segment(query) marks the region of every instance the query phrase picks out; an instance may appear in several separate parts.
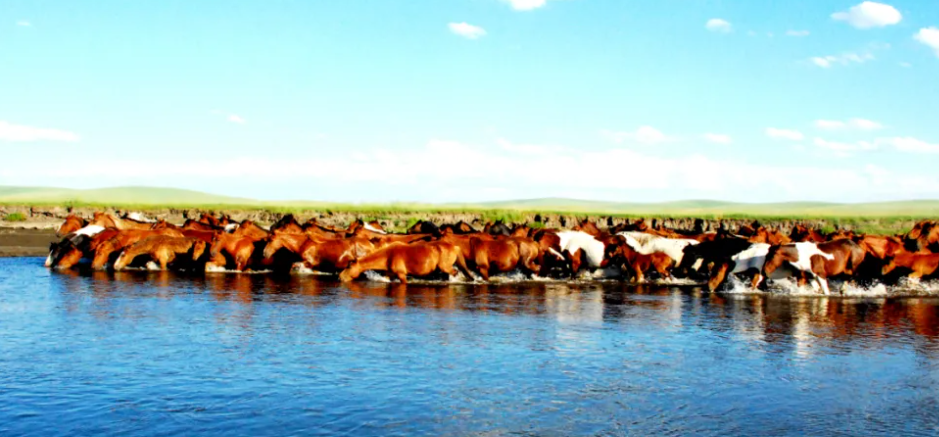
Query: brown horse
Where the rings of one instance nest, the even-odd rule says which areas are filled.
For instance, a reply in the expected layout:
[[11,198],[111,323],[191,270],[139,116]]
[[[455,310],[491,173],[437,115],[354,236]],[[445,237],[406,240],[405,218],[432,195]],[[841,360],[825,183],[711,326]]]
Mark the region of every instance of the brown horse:
[[622,236],[615,236],[615,241],[610,242],[606,245],[603,262],[600,267],[606,267],[612,264],[632,274],[636,281],[642,283],[645,279],[645,275],[650,269],[654,269],[664,278],[670,278],[670,270],[674,264],[674,260],[667,255],[661,252],[655,252],[651,254],[641,254],[628,245]]
[[456,234],[473,234],[477,232],[471,225],[462,220],[455,224],[446,224],[440,227],[441,232],[451,231]]
[[355,261],[340,274],[340,281],[347,282],[354,280],[364,272],[370,270],[387,272],[395,276],[403,283],[407,283],[407,276],[427,276],[435,272],[440,271],[451,276],[456,273],[455,265],[468,279],[473,277],[460,250],[452,244],[440,241],[420,242],[411,244],[393,243],[368,255]]
[[[175,229],[160,229],[156,230],[113,230],[113,233],[107,234],[109,230],[104,231],[92,241],[92,245],[89,249],[93,252],[92,268],[96,270],[102,270],[106,268],[108,263],[112,261],[113,255],[118,253],[119,251],[140,241],[154,236],[183,237],[183,232]],[[105,239],[109,234],[110,238]]]
[[[776,230],[770,230],[761,226],[753,231],[752,235],[747,239],[751,243],[763,243],[773,245],[779,245],[791,243],[792,241],[789,237]],[[822,241],[827,241],[823,239]]]
[[825,235],[813,228],[800,224],[796,224],[790,232],[789,239],[793,242],[809,242],[820,243],[830,240]]
[[258,240],[248,236],[223,233],[216,233],[211,244],[209,261],[206,265],[206,271],[212,271],[219,268],[228,268],[230,265],[236,271],[244,271],[248,266],[251,260],[255,250],[255,244]]
[[271,234],[250,220],[243,220],[232,233],[232,235],[243,237],[248,237],[254,240],[261,240],[266,238]]
[[113,215],[99,212],[95,212],[94,217],[90,224],[97,225],[107,228],[111,227],[121,230],[148,230],[152,228],[153,224],[151,223],[140,222],[129,219],[122,219]]
[[205,250],[206,245],[204,241],[192,238],[182,237],[173,237],[158,235],[139,241],[123,251],[114,264],[115,271],[121,271],[137,257],[143,255],[148,255],[159,265],[161,270],[166,270],[169,263],[181,256],[190,262],[198,262]]
[[540,267],[537,263],[540,253],[538,244],[526,238],[493,239],[479,236],[474,236],[469,239],[470,250],[475,267],[484,280],[488,281],[491,273],[500,272],[508,272],[520,267],[528,274],[536,274],[540,273]]
[[180,227],[167,221],[161,218],[152,225],[151,229],[155,230],[160,229],[180,229]]
[[221,227],[217,226],[207,223],[190,219],[187,219],[182,226],[181,229],[186,230],[192,230],[212,232],[219,232],[225,230]]
[[939,254],[939,223],[933,219],[916,223],[912,229],[903,237],[905,247],[908,252],[918,252],[925,249]]
[[60,225],[56,231],[56,236],[60,238],[71,233],[83,228],[88,225],[88,221],[80,217],[75,214],[69,214],[66,218],[64,222]]
[[882,274],[886,275],[898,268],[902,268],[912,271],[906,276],[916,279],[933,276],[939,267],[939,254],[928,253],[927,254],[903,252],[898,254],[885,265],[882,270]]

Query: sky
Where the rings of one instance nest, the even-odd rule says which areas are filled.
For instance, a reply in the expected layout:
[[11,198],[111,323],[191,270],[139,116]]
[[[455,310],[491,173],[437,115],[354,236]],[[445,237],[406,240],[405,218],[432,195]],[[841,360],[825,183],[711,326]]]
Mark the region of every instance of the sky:
[[0,6],[0,185],[88,188],[136,185],[186,188],[221,194],[273,200],[295,199],[352,202],[465,202],[553,197],[642,202],[701,199],[759,202],[810,200],[849,202],[939,198],[939,1],[897,0],[888,3],[817,0],[758,1],[744,0],[221,0],[138,2],[119,0],[4,0]]

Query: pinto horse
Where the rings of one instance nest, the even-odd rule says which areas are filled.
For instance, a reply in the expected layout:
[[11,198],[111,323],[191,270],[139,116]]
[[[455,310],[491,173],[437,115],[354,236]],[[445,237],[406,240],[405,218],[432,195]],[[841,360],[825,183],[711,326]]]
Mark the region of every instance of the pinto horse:
[[123,251],[114,262],[114,271],[121,271],[137,257],[143,255],[148,255],[159,265],[161,270],[166,270],[169,263],[181,256],[187,261],[194,263],[199,261],[206,249],[206,243],[201,240],[184,237],[174,237],[159,235],[144,239],[135,243]]
[[854,241],[847,239],[839,239],[819,244],[805,242],[774,246],[769,249],[762,273],[763,277],[768,277],[786,261],[799,271],[812,274],[826,296],[830,294],[827,279],[839,275],[853,275],[864,259],[865,251]]
[[351,263],[340,275],[340,281],[345,282],[350,282],[368,270],[388,272],[398,278],[401,283],[408,283],[407,275],[418,276],[427,276],[439,270],[444,273],[451,276],[456,273],[455,265],[468,279],[473,277],[460,250],[455,245],[442,241],[420,242],[411,244],[393,243]]
[[152,228],[153,224],[151,223],[140,222],[129,219],[122,219],[111,214],[96,212],[93,219],[90,224],[98,225],[106,228],[110,227],[122,230],[148,230]]
[[60,238],[66,235],[79,230],[87,226],[88,225],[88,221],[80,217],[75,214],[69,214],[66,218],[64,222],[57,228],[55,235]]
[[614,237],[616,242],[611,244],[607,244],[605,249],[603,262],[601,262],[601,267],[606,267],[612,264],[617,267],[621,267],[625,266],[624,270],[631,273],[637,282],[641,283],[645,281],[645,275],[650,269],[654,269],[662,278],[667,278],[671,277],[670,270],[674,264],[674,260],[669,256],[661,252],[654,252],[650,254],[643,254],[635,250],[626,242],[626,238],[620,235]]
[[761,274],[771,245],[764,243],[752,243],[748,248],[738,253],[731,256],[729,260],[722,262],[714,268],[708,281],[708,287],[711,292],[715,291],[724,283],[727,276],[737,274],[753,271],[754,275],[751,282],[751,287],[755,289],[762,281],[763,278]]
[[886,276],[898,268],[902,268],[911,272],[907,275],[910,278],[919,279],[925,277],[930,277],[935,275],[939,266],[939,254],[927,253],[916,253],[905,252],[898,254],[884,265],[882,269],[882,275]]

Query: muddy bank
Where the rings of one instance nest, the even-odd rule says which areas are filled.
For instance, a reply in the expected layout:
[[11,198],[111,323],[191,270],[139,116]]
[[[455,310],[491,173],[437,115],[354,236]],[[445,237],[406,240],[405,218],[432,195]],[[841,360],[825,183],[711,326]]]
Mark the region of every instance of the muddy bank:
[[49,244],[59,239],[55,237],[54,229],[41,229],[18,227],[14,228],[6,227],[0,227],[0,257],[45,256],[49,253]]
[[[613,226],[631,219],[615,216],[591,214],[544,214],[506,210],[498,211],[449,213],[407,212],[338,212],[324,211],[294,214],[300,222],[313,218],[329,226],[344,227],[356,219],[377,219],[387,230],[402,231],[418,220],[427,220],[439,224],[464,221],[480,228],[487,222],[499,218],[516,223],[539,223],[550,228],[570,228],[583,219],[590,219],[603,226]],[[25,220],[14,223],[0,222],[0,226],[9,226],[43,228],[55,228],[71,212],[83,217],[91,218],[96,211],[105,211],[119,215],[129,211],[115,208],[100,209],[92,208],[0,206],[0,218],[13,214]],[[857,219],[847,223],[833,219],[787,220],[758,219],[763,225],[775,228],[786,233],[796,224],[805,224],[816,228],[829,230],[841,228],[865,231],[876,230],[890,233],[903,232],[912,227],[916,220],[892,221],[888,224],[875,217]],[[190,218],[197,219],[202,213],[227,214],[235,221],[250,220],[263,225],[274,223],[287,213],[260,210],[213,210],[191,208],[146,210],[145,215],[154,219],[160,219],[179,224]],[[722,226],[732,231],[753,222],[754,218],[713,219],[675,218],[646,216],[647,222],[655,221],[673,229],[713,231]]]

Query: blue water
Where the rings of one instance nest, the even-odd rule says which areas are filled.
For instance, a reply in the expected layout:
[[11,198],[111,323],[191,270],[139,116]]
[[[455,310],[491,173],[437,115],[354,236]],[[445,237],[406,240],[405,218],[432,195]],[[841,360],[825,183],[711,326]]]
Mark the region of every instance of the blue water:
[[695,288],[636,287],[618,284],[403,285],[359,283],[346,287],[328,278],[220,274],[188,277],[165,273],[55,273],[41,267],[42,259],[0,259],[0,435],[373,435],[805,435],[939,435],[939,298],[873,299],[712,295]]

